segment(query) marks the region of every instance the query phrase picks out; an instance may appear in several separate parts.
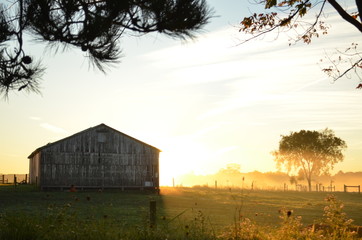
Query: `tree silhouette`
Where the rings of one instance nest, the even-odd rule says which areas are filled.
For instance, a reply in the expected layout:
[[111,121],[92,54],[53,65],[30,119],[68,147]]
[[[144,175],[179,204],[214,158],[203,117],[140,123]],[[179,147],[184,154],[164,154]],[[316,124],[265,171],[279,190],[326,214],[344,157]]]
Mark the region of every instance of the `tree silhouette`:
[[207,23],[211,16],[211,11],[206,4],[206,0],[154,0],[150,1],[138,0],[14,0],[0,3],[0,94],[7,95],[10,90],[25,90],[35,92],[39,92],[39,82],[45,70],[39,61],[35,61],[33,57],[27,54],[23,44],[24,40],[24,34],[28,33],[35,38],[58,47],[72,46],[80,49],[85,52],[94,66],[104,72],[105,66],[117,62],[120,56],[120,44],[118,39],[127,32],[133,32],[141,35],[153,32],[159,32],[175,38],[194,38],[194,33]]
[[[355,29],[362,34],[362,16],[359,14],[362,9],[362,0],[355,0],[355,5],[350,7],[356,11],[349,13],[335,0],[283,0],[279,1],[275,0],[254,0],[255,4],[264,6],[265,12],[257,13],[243,19],[240,24],[240,31],[250,35],[251,36],[240,43],[244,43],[253,39],[258,38],[268,33],[273,32],[281,33],[284,32],[289,32],[290,41],[289,45],[301,41],[307,44],[311,43],[313,38],[328,34],[329,26],[326,22],[325,11],[328,4],[346,21],[352,25],[351,29]],[[361,75],[362,65],[362,53],[358,49],[358,43],[352,43],[343,50],[338,50],[337,56],[326,56],[328,65],[321,70],[335,81],[350,72],[355,73],[358,78],[362,81]],[[312,18],[307,18],[308,14],[315,14]],[[358,84],[357,88],[362,88],[362,84]]]
[[295,171],[299,171],[298,176],[302,172],[308,183],[309,191],[311,191],[312,176],[319,176],[323,173],[328,174],[335,164],[343,160],[344,157],[342,151],[347,147],[345,142],[341,139],[335,136],[333,131],[328,129],[321,131],[316,131],[302,130],[298,132],[293,132],[289,135],[283,136],[282,137],[279,143],[279,149],[273,152],[278,169],[285,167],[288,172]]

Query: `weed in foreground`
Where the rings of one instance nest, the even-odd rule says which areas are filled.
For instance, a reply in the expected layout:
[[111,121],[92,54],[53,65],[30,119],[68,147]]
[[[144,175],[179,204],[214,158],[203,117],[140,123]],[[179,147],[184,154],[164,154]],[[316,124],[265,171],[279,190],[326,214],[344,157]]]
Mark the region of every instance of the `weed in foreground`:
[[346,214],[343,210],[344,204],[340,201],[338,201],[334,195],[330,195],[325,199],[328,204],[324,209],[324,218],[318,223],[308,226],[304,226],[302,222],[302,217],[293,215],[291,210],[281,209],[280,214],[281,223],[279,227],[275,228],[271,227],[258,225],[247,218],[245,218],[237,222],[232,226],[228,228],[219,235],[219,239],[228,240],[310,240],[349,240],[362,239],[362,236],[359,236],[357,230],[359,228],[352,225],[353,220],[347,218]]

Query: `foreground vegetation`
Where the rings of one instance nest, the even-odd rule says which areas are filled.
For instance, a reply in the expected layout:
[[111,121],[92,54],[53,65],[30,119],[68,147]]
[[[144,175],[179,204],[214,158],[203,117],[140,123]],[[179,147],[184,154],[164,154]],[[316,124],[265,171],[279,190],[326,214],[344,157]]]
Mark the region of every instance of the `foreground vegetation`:
[[[0,215],[0,239],[91,239],[136,239],[216,239],[220,240],[259,239],[360,239],[359,230],[355,225],[362,225],[361,212],[362,208],[361,195],[355,194],[335,193],[331,195],[327,193],[315,193],[260,191],[248,191],[240,189],[176,188],[163,188],[160,195],[137,192],[48,192],[40,192],[31,186],[5,187],[0,185]],[[149,213],[149,200],[156,201],[157,207],[156,224],[151,224]]]

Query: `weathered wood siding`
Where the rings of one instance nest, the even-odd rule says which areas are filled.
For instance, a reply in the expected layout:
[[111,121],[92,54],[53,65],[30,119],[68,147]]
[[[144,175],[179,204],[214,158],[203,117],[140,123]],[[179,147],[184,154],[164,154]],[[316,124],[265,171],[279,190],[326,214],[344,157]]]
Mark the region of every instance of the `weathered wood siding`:
[[35,184],[39,185],[39,181],[38,181],[40,177],[40,159],[41,153],[39,152],[36,154],[30,159],[29,164],[29,181],[31,184]]
[[[41,148],[40,161],[40,172],[38,179],[42,187],[64,187],[73,185],[80,187],[98,187],[102,188],[113,187],[125,188],[134,187],[159,187],[159,150],[153,147],[103,125],[98,126],[84,131],[45,147]],[[36,164],[37,153],[30,161],[31,164]]]

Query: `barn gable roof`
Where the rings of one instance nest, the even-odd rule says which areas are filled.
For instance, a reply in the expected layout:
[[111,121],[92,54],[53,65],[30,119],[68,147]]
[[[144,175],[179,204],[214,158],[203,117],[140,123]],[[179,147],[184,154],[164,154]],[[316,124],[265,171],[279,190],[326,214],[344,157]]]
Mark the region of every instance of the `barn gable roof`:
[[110,129],[112,131],[116,132],[129,138],[134,140],[135,141],[148,146],[160,152],[161,152],[161,150],[153,146],[139,140],[135,138],[121,132],[102,123],[94,127],[89,128],[77,133],[62,139],[52,143],[49,143],[43,146],[38,148],[34,151],[28,156],[28,159],[30,159],[36,154],[42,150],[46,148],[67,140],[74,137],[96,129],[101,127]]

